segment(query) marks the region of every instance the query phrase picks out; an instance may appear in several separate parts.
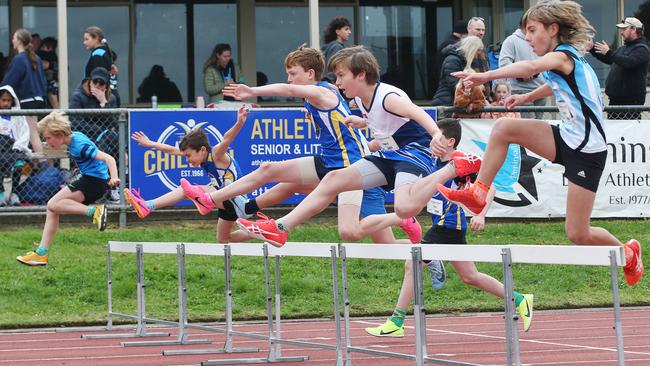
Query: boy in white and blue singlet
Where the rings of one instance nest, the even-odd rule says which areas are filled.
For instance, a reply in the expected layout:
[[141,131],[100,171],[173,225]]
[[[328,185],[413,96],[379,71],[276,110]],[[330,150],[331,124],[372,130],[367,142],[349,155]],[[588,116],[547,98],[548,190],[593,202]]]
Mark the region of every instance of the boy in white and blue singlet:
[[509,78],[527,78],[542,72],[546,80],[545,84],[526,94],[511,96],[504,102],[507,109],[553,95],[560,111],[561,122],[557,127],[544,121],[512,118],[501,118],[496,121],[490,136],[476,183],[466,190],[454,191],[438,185],[439,190],[447,199],[458,203],[473,213],[480,212],[485,205],[485,197],[506,156],[508,145],[512,143],[521,145],[548,160],[564,166],[568,183],[565,230],[570,241],[580,245],[618,245],[624,247],[626,260],[624,272],[628,285],[634,285],[640,280],[644,272],[640,243],[633,238],[624,244],[605,229],[590,225],[590,218],[599,182],[606,162],[607,150],[603,113],[603,104],[600,85],[594,71],[582,55],[593,40],[594,29],[582,14],[580,5],[572,1],[549,0],[537,3],[524,14],[521,24],[525,24],[526,38],[540,58],[536,60],[517,62],[492,71],[470,74],[461,71],[452,75],[462,79],[467,89],[491,80]]
[[[436,184],[457,176],[463,176],[476,171],[481,162],[477,159],[462,165],[460,174],[458,165],[452,166],[426,178],[421,178],[432,173],[433,159],[432,154],[437,155],[445,151],[440,146],[441,135],[432,118],[421,108],[415,105],[402,90],[379,81],[379,66],[374,56],[362,46],[342,49],[329,60],[329,68],[337,75],[337,86],[350,98],[354,97],[364,117],[350,116],[344,121],[348,126],[356,128],[369,127],[375,136],[374,143],[378,148],[377,154],[369,155],[345,168],[330,172],[312,193],[287,215],[277,220],[270,219],[254,221],[238,219],[239,226],[251,232],[259,233],[267,241],[286,241],[289,230],[325,209],[339,193],[355,190],[382,187],[388,191],[395,189],[395,220],[404,219],[417,215],[434,193]],[[366,230],[365,219],[359,226]],[[367,219],[382,219],[372,216]]]
[[[249,113],[247,107],[243,106],[238,111],[236,122],[223,136],[222,140],[211,149],[208,138],[204,131],[200,128],[189,131],[181,140],[178,147],[152,141],[141,131],[134,132],[132,138],[142,146],[152,148],[171,155],[185,156],[190,166],[203,168],[210,179],[210,184],[203,186],[192,186],[196,189],[209,192],[221,189],[237,180],[240,174],[240,169],[235,159],[228,153],[231,143],[239,133],[245,122]],[[248,198],[244,196],[237,196],[230,200],[225,200],[218,206],[217,241],[221,243],[236,242],[241,242],[251,239],[248,235],[240,230],[232,231],[235,221],[238,217],[236,206],[243,207]],[[127,201],[134,209],[140,219],[147,217],[152,211],[173,205],[185,199],[182,186],[191,186],[187,180],[181,179],[181,186],[155,199],[145,200],[140,196],[140,189],[124,189],[124,194]],[[203,208],[199,206],[199,211]]]
[[[317,187],[321,181],[327,174],[347,167],[364,158],[369,152],[366,139],[360,131],[346,125],[345,121],[350,115],[350,110],[336,87],[326,82],[319,81],[324,68],[324,61],[321,52],[304,46],[286,56],[285,66],[288,77],[288,84],[273,84],[256,87],[234,84],[226,87],[223,93],[239,100],[260,96],[282,96],[303,98],[305,107],[316,131],[316,136],[322,147],[319,155],[276,162],[264,162],[259,168],[225,188],[207,195],[200,191],[185,190],[186,196],[202,206],[210,207],[215,203],[237,194],[250,192],[268,182],[281,182],[278,186],[293,187],[293,192],[307,194]],[[400,225],[406,231],[412,242],[418,242],[421,238],[421,228],[414,218],[401,219],[394,214],[385,214],[383,194],[381,190],[373,191],[351,190],[338,195],[338,225],[340,236],[345,240],[358,240],[365,236],[371,236],[374,242],[396,242],[389,226]],[[390,224],[368,230],[361,230],[358,217],[367,215],[387,217]],[[264,237],[258,232],[250,232],[255,236],[277,246],[283,245],[287,236],[280,235]],[[257,210],[283,201],[264,200],[263,195],[257,198]],[[336,195],[328,204],[336,200]],[[247,213],[255,213],[247,208]]]
[[[448,201],[437,192],[431,199],[428,209],[432,219],[432,226],[425,235],[421,244],[466,244],[467,221],[463,210],[458,206]],[[384,323],[378,326],[366,328],[366,332],[376,337],[404,337],[404,320],[413,298],[413,274],[412,261],[408,260],[405,263],[405,271],[402,285],[395,309],[391,317]],[[492,294],[500,298],[504,298],[504,287],[502,283],[487,274],[478,271],[474,263],[467,261],[452,261],[451,264],[464,283]],[[443,135],[442,141],[446,147],[445,155],[434,159],[433,171],[444,170],[451,160],[462,137],[462,129],[459,119],[444,119],[436,122]],[[533,294],[521,294],[515,291],[514,295],[516,308],[523,320],[524,330],[528,331],[532,322]],[[427,265],[432,277],[432,284],[436,290],[441,289],[444,282],[445,273],[444,266],[440,266],[434,261],[423,261],[422,266]],[[484,228],[487,209],[471,218],[471,228],[475,231],[480,231]],[[442,184],[451,189],[457,189],[466,182],[461,178],[452,178]]]
[[69,157],[77,164],[80,172],[79,176],[73,181],[63,188],[48,201],[46,219],[41,239],[37,248],[23,256],[18,256],[17,261],[30,266],[47,265],[49,257],[49,248],[59,226],[59,217],[63,214],[72,214],[89,216],[100,231],[105,230],[107,222],[107,210],[103,204],[91,205],[103,197],[110,187],[120,184],[115,159],[111,156],[99,150],[95,144],[83,133],[71,130],[68,118],[60,112],[54,111],[37,123],[38,129],[48,146],[56,150],[61,149],[67,144]]

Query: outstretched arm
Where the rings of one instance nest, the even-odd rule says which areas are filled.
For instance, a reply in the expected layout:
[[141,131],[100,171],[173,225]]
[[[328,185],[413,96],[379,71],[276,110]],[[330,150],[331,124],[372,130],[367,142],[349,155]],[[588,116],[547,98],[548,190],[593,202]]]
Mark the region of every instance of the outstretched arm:
[[136,141],[137,141],[140,146],[152,148],[169,154],[176,155],[184,155],[177,147],[166,144],[156,142],[149,139],[148,136],[141,131],[137,131],[132,134],[131,138]]
[[291,84],[278,83],[255,87],[250,87],[243,84],[233,84],[229,85],[224,88],[224,95],[232,97],[238,100],[242,100],[260,96],[275,96],[296,97],[303,98],[313,105],[322,109],[331,108],[338,104],[338,98],[333,91],[326,88],[314,85],[297,85]]
[[223,138],[212,150],[213,161],[218,161],[221,156],[226,153],[230,145],[234,139],[240,132],[249,114],[249,109],[245,106],[241,106],[238,112],[237,116],[237,120],[233,126],[223,135]]

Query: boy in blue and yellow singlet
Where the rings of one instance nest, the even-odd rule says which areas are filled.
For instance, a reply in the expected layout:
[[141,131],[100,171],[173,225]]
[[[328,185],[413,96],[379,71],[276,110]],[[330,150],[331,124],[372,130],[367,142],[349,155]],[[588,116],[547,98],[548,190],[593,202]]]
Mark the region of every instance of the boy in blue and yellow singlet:
[[[448,201],[437,192],[431,199],[426,208],[432,216],[432,226],[424,236],[421,244],[466,244],[466,238],[467,222],[464,211],[458,206]],[[407,260],[405,264],[405,272],[402,286],[396,307],[392,315],[386,322],[379,326],[366,328],[366,332],[374,336],[383,337],[404,337],[404,331],[403,323],[407,311],[413,298],[413,288],[412,261]],[[478,271],[474,263],[466,261],[452,261],[451,264],[464,283],[475,287],[501,298],[504,298],[504,287],[502,283],[487,274]],[[437,122],[438,127],[442,133],[441,141],[446,148],[446,153],[434,160],[433,171],[444,169],[453,157],[465,154],[455,150],[461,138],[461,126],[458,119],[444,119]],[[523,295],[515,291],[514,296],[517,310],[523,320],[523,325],[525,332],[529,329],[532,321],[533,301],[533,294]],[[431,273],[432,284],[435,289],[441,289],[445,276],[444,266],[440,266],[438,261],[426,261]],[[484,230],[486,209],[479,214],[473,217],[470,225],[473,230],[477,231]],[[464,178],[453,178],[443,183],[446,188],[457,189],[465,183]]]
[[105,230],[107,222],[107,210],[103,204],[90,205],[103,197],[110,187],[118,185],[120,181],[118,177],[117,166],[113,157],[99,150],[93,142],[81,132],[71,131],[69,119],[59,111],[54,111],[37,123],[38,129],[47,144],[55,150],[62,149],[64,145],[68,145],[68,153],[70,157],[78,166],[80,173],[73,182],[64,187],[48,201],[46,219],[41,239],[37,248],[23,256],[18,256],[17,261],[30,266],[47,265],[49,256],[49,248],[59,226],[59,217],[63,214],[72,214],[89,216],[100,231]]

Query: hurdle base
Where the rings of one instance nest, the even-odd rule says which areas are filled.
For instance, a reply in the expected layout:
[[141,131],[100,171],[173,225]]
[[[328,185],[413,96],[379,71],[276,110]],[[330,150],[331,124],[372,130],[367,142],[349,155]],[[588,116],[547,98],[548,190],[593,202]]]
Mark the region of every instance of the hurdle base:
[[139,335],[135,333],[119,334],[85,334],[80,337],[86,339],[109,339],[130,338],[134,338],[157,337],[167,337],[171,335],[170,333],[162,333],[157,332],[153,333],[147,333],[143,335]]
[[224,365],[247,364],[275,363],[284,362],[303,362],[309,360],[309,356],[297,356],[293,357],[279,357],[272,360],[268,358],[261,358],[239,359],[210,360],[201,362],[201,366]]
[[155,341],[145,341],[125,342],[121,342],[121,345],[124,347],[154,346],[175,345],[182,345],[205,344],[209,344],[213,342],[206,339],[198,339],[196,340],[181,341],[177,340]]
[[250,347],[248,348],[232,348],[231,350],[227,350],[224,348],[193,349],[173,350],[165,350],[161,353],[165,356],[184,355],[214,354],[239,353],[252,353],[259,352],[259,348],[254,348]]

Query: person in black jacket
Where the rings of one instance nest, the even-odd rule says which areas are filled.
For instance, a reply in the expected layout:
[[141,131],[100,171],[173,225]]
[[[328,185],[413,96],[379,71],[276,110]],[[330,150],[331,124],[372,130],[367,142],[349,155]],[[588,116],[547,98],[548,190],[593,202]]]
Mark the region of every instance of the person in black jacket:
[[[644,105],[645,100],[647,71],[650,60],[650,48],[643,34],[643,24],[639,19],[632,17],[626,17],[623,22],[616,25],[624,41],[624,45],[612,51],[604,41],[594,43],[590,51],[593,56],[604,63],[611,65],[605,86],[605,93],[609,98],[609,105]],[[608,119],[641,119],[640,112],[609,112]]]
[[442,64],[447,55],[443,51],[446,47],[450,45],[455,44],[461,40],[461,38],[467,35],[467,21],[461,20],[457,20],[454,24],[452,32],[450,36],[441,43],[438,47],[436,55],[435,67],[433,77],[433,91],[437,90],[439,83],[439,76]]
[[85,68],[84,78],[89,78],[91,71],[98,67],[102,67],[109,71],[111,93],[115,96],[118,108],[120,105],[120,100],[117,88],[117,78],[118,70],[116,64],[117,55],[110,47],[105,37],[102,29],[96,26],[91,26],[85,29],[83,37],[83,44],[86,49],[90,51],[90,55]]
[[178,103],[182,101],[182,96],[176,84],[167,77],[162,66],[160,65],[153,65],[149,75],[143,80],[138,89],[139,96],[136,101],[139,103],[150,103],[153,95],[156,95],[158,103]]
[[[117,108],[117,104],[116,99],[108,86],[109,78],[108,70],[102,67],[97,67],[90,73],[90,77],[83,80],[81,84],[74,92],[70,101],[70,109],[92,109]],[[89,137],[95,143],[97,139],[104,131],[116,129],[116,120],[114,116],[110,115],[100,115],[94,116],[78,115],[70,117],[73,130],[81,131]]]
[[465,58],[458,50],[458,44],[450,44],[442,50],[441,53],[444,57],[439,74],[439,82],[438,87],[432,100],[432,104],[435,106],[453,106],[454,97],[456,84],[458,83],[458,78],[451,76],[451,72],[461,71],[463,70],[466,62]]

